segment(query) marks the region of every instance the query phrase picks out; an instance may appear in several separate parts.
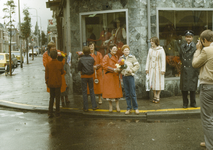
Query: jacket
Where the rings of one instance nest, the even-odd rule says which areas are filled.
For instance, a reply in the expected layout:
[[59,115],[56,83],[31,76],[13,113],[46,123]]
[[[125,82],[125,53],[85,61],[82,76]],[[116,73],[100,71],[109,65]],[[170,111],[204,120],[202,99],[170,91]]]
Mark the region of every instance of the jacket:
[[[140,66],[137,60],[134,55],[129,54],[126,58],[123,54],[120,58],[121,59],[125,59],[125,63],[127,66],[127,68],[122,70],[121,73],[122,75],[126,76],[130,76],[130,75],[134,76],[135,72],[139,69]],[[129,70],[133,71],[131,72],[133,73],[129,73]]]
[[180,90],[185,91],[196,91],[197,89],[198,77],[199,73],[199,69],[196,69],[192,67],[192,62],[193,56],[196,50],[196,44],[195,46],[194,42],[191,42],[189,47],[187,47],[187,43],[185,43],[181,45],[180,54],[179,52],[181,63],[182,63],[181,67],[180,84]]
[[213,84],[213,43],[211,43],[209,47],[205,47],[201,50],[196,50],[192,63],[192,66],[195,68],[200,68],[200,75],[199,73],[200,84]]
[[81,74],[84,75],[92,75],[94,72],[93,66],[95,62],[93,58],[94,57],[92,57],[89,55],[83,55],[80,59],[78,63],[78,71],[81,71]]
[[60,88],[62,85],[62,79],[61,75],[64,74],[63,63],[58,61],[59,60],[54,59],[53,60],[46,64],[45,71],[45,79],[46,83],[49,88]]
[[111,55],[110,53],[107,55],[105,55],[102,61],[103,71],[104,69],[103,86],[102,97],[105,98],[119,98],[123,97],[121,84],[119,80],[119,73],[114,72],[114,70],[116,67],[115,65],[118,61],[118,57],[115,55]]

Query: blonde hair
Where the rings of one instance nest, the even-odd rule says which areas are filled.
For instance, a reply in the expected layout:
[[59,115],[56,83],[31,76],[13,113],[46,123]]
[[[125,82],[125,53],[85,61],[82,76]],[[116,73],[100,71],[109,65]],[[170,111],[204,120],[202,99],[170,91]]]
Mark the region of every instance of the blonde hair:
[[123,45],[121,49],[123,52],[125,48],[128,48],[130,51],[130,47],[127,45]]
[[56,44],[52,42],[49,42],[48,45],[49,50],[51,47],[56,47]]

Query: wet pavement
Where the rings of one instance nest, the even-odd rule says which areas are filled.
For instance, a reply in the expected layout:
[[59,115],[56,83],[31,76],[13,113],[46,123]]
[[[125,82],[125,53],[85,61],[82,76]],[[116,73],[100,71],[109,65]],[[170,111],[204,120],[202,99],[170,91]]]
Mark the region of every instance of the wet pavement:
[[[4,106],[9,107],[21,109],[37,111],[47,111],[49,102],[49,93],[46,92],[46,88],[44,76],[45,75],[44,68],[42,62],[42,55],[35,57],[33,62],[29,57],[30,64],[24,63],[23,68],[18,67],[15,70],[12,77],[10,76],[4,76],[4,74],[0,74],[1,88],[0,106]],[[179,114],[183,116],[187,114],[194,114],[199,115],[200,111],[200,108],[194,108],[182,109],[182,100],[181,96],[177,96],[165,98],[161,98],[160,104],[155,104],[150,100],[138,99],[138,103],[140,112],[140,115],[135,115],[133,111],[130,115],[124,115],[127,106],[125,99],[120,100],[120,104],[121,112],[117,113],[115,110],[115,103],[113,103],[113,107],[114,111],[113,113],[108,113],[108,102],[104,100],[103,101],[102,105],[99,105],[99,109],[95,111],[92,110],[91,102],[89,99],[89,112],[85,113],[82,110],[82,95],[69,95],[69,99],[71,103],[61,108],[61,112],[72,113],[81,113],[85,115],[94,115],[104,117],[125,117],[152,118],[156,118],[165,117],[169,115],[173,115],[175,116]],[[199,107],[199,99],[197,94],[197,104]],[[98,103],[98,97],[97,100]]]
[[205,149],[198,144],[204,140],[200,117],[192,117],[190,114],[188,119],[163,119],[165,120],[157,119],[153,120],[139,119],[122,119],[102,118],[86,117],[85,115],[77,114],[76,115],[70,114],[64,114],[59,118],[48,119],[47,114],[45,113],[38,113],[26,111],[17,111],[17,109],[8,109],[0,107],[0,150],[71,150],[145,150],[203,150]]

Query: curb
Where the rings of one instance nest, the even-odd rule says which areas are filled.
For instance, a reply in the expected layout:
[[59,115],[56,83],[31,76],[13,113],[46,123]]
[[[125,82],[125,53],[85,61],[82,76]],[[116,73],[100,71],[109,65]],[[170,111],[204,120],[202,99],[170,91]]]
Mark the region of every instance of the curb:
[[[89,112],[84,112],[80,109],[78,108],[74,108],[60,107],[61,114],[62,113],[67,113],[75,115],[78,114],[83,115],[89,117],[108,118],[126,118],[131,119],[129,118],[136,119],[148,119],[146,120],[153,119],[179,119],[188,118],[188,115],[197,117],[200,116],[200,108],[190,108],[184,109],[180,108],[168,109],[148,110],[139,110],[140,114],[138,115],[134,114],[134,112],[130,113],[129,115],[125,115],[124,112],[127,110],[121,110],[120,114],[115,111],[117,110],[113,110],[113,113],[109,113],[108,110],[103,109],[99,109],[94,111],[91,109],[89,109]],[[48,111],[48,106],[40,106],[24,104],[13,102],[8,101],[4,100],[0,100],[0,106],[3,107],[17,109],[29,111],[47,113]]]

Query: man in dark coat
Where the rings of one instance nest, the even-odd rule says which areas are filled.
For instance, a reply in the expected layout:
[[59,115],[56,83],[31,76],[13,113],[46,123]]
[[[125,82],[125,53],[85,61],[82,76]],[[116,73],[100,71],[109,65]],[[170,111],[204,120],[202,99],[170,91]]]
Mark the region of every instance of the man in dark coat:
[[188,106],[188,91],[190,91],[190,106],[192,107],[196,107],[195,92],[197,88],[197,84],[198,80],[199,69],[196,69],[192,67],[192,62],[193,56],[196,50],[196,46],[194,42],[192,42],[194,34],[193,31],[189,30],[187,30],[185,34],[185,37],[186,43],[185,43],[181,45],[180,54],[180,58],[182,63],[181,68],[180,85],[180,89],[182,92],[183,104],[183,108],[187,108]]

